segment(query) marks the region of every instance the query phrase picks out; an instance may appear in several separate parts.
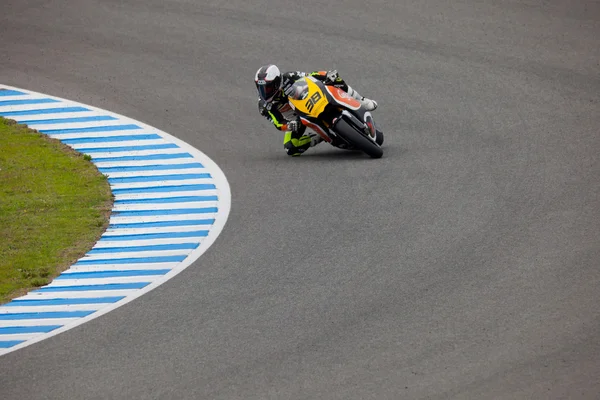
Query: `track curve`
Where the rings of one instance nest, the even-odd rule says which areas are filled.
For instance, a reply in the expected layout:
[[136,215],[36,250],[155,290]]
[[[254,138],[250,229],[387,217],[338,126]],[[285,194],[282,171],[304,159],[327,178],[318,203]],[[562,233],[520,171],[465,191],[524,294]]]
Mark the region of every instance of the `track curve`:
[[230,190],[225,176],[216,164],[200,151],[166,133],[124,116],[71,101],[0,84],[0,116],[25,124],[89,156],[99,172],[106,175],[114,200],[109,225],[94,247],[47,285],[0,305],[0,356],[66,331],[128,303],[170,279],[196,261],[215,241],[226,222],[230,205]]
[[[199,148],[218,164],[227,176],[234,196],[227,227],[199,263],[138,300],[78,328],[0,358],[0,392],[3,398],[527,398],[596,398],[600,391],[599,294],[600,124],[600,9],[596,3],[490,1],[348,2],[343,6],[318,2],[194,2],[190,0],[71,1],[11,0],[0,18],[3,31],[0,81],[117,111],[164,130]],[[280,136],[257,114],[252,77],[258,65],[274,61],[285,69],[337,69],[357,91],[380,102],[376,117],[386,133],[383,159],[374,161],[322,145],[293,160],[283,155]]]

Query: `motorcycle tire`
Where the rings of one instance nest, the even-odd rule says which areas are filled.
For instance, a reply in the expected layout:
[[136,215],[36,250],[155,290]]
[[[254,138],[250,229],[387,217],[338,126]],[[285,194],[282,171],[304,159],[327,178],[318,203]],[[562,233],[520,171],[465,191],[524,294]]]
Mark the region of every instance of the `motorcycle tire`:
[[383,150],[374,142],[356,131],[354,127],[341,118],[335,125],[335,131],[342,137],[353,145],[357,149],[362,151],[373,158],[381,158],[383,154]]
[[383,143],[384,141],[384,135],[382,131],[378,130],[376,132],[376,142],[380,147]]

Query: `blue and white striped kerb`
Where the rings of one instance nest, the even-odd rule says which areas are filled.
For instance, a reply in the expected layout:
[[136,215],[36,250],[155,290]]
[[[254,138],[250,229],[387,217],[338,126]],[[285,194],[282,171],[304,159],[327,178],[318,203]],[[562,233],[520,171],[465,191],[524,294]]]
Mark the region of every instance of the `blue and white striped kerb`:
[[90,251],[51,283],[0,307],[0,356],[74,327],[127,303],[171,278],[195,261],[214,241],[221,231],[228,217],[231,201],[228,182],[219,167],[203,153],[171,135],[142,123],[120,115],[86,105],[21,89],[0,85],[0,116],[26,124],[92,157],[92,161],[102,173],[107,175],[115,200],[108,229]]

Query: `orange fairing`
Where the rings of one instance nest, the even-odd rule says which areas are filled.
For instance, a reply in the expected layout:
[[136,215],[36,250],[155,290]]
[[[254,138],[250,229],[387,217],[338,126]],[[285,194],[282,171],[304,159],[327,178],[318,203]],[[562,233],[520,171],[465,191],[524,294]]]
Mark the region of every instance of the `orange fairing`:
[[313,130],[327,142],[331,142],[332,140],[319,125],[313,123],[304,118],[301,118],[302,123]]
[[353,98],[346,92],[333,86],[325,86],[330,95],[335,98],[336,101],[341,104],[344,105],[350,109],[354,110],[358,110],[361,106],[360,102]]

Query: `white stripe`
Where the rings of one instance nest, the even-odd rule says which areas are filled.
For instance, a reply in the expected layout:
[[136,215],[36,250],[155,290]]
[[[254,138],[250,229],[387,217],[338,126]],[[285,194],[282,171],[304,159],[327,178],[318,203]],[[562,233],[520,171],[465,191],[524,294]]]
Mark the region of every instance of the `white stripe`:
[[[121,217],[117,215],[111,216],[110,220],[110,224],[120,224],[133,223],[150,222],[171,221],[175,221],[190,220],[190,214],[184,214],[180,215],[174,215],[152,216],[142,216],[144,217],[136,216]],[[202,217],[193,219],[213,219],[217,217],[217,213],[208,213],[204,214],[196,214]]]
[[[32,95],[30,95],[26,93],[22,94],[17,94],[5,96],[0,96],[0,101],[6,101],[6,100],[10,101],[17,100],[21,100],[33,98]],[[43,98],[39,96],[38,96],[37,98]]]
[[[168,149],[142,150],[135,151],[121,152],[98,152],[90,153],[93,159],[102,158],[106,158],[138,156],[152,155],[165,154],[188,154],[185,150],[181,148],[170,148]],[[187,157],[183,157],[190,162],[191,158]]]
[[[98,116],[98,113],[94,111],[82,111],[80,112],[75,112],[53,113],[48,113],[32,114],[15,116],[11,118],[19,122],[23,121],[32,120],[47,120],[56,119],[75,118],[95,116]],[[104,121],[96,121],[100,123]],[[3,99],[0,97],[0,101]]]
[[131,235],[150,234],[162,233],[185,232],[191,232],[201,230],[208,230],[209,225],[191,225],[189,226],[161,227],[137,228],[129,228],[111,229],[106,231],[102,236],[103,239],[111,240],[110,239],[111,236]]
[[67,278],[71,273],[88,272],[105,272],[129,270],[133,271],[146,270],[152,270],[171,269],[177,266],[178,262],[161,262],[159,263],[146,263],[124,264],[108,264],[86,265],[80,265],[82,266],[75,265],[71,266],[67,271],[63,272],[62,277]]
[[89,143],[85,143],[69,144],[69,146],[77,150],[81,149],[90,148],[88,149],[96,148],[100,148],[125,147],[143,145],[155,145],[166,144],[170,143],[162,139],[146,140],[140,140],[132,139],[134,140],[121,141],[109,142]]
[[114,297],[126,296],[139,289],[127,289],[123,290],[106,290],[88,291],[54,292],[30,293],[18,299],[26,300],[47,300],[54,299],[77,298],[91,298]]
[[201,168],[188,168],[186,169],[174,169],[162,170],[164,169],[156,170],[139,171],[125,172],[110,172],[104,173],[111,178],[133,177],[150,176],[170,175],[177,174],[193,174],[208,173],[207,169]]
[[115,200],[135,200],[166,198],[178,197],[197,196],[213,196],[218,195],[218,191],[215,189],[209,189],[207,190],[181,191],[179,192],[168,192],[146,193],[137,193],[119,194],[115,195]]
[[148,130],[142,129],[134,129],[132,130],[109,131],[105,132],[84,132],[63,134],[53,133],[49,133],[48,136],[61,140],[69,139],[88,138],[101,138],[119,136],[144,135],[155,133]]
[[176,238],[154,239],[133,240],[127,241],[122,240],[118,241],[104,240],[97,242],[94,248],[113,247],[119,247],[124,245],[137,246],[144,246],[162,244],[171,244],[194,243],[202,243],[205,237],[191,237],[187,238]]
[[[0,113],[10,112],[17,111],[25,111],[42,109],[55,108],[59,108],[68,107],[63,104],[65,103],[55,102],[50,103],[32,104],[18,105],[4,106],[0,106]],[[28,99],[32,99],[49,98],[49,97],[36,96],[36,97],[32,96],[28,96],[27,100]]]
[[69,323],[81,317],[74,318],[60,318],[52,319],[54,318],[42,319],[29,319],[7,320],[0,320],[0,327],[5,327],[28,326],[37,326],[60,325],[64,325]]
[[148,182],[143,182],[121,183],[111,184],[111,189],[122,189],[145,188],[153,188],[165,186],[182,186],[186,185],[209,184],[213,184],[213,178],[201,178],[199,179],[171,180],[158,181]]
[[25,340],[26,340],[34,338],[45,334],[43,333],[28,333],[26,334],[0,334],[0,341]]
[[107,253],[102,253],[86,254],[82,260],[109,259],[131,258],[136,257],[140,257],[141,255],[149,257],[160,256],[168,256],[187,255],[193,251],[193,249],[180,249],[178,250],[166,250],[144,251],[135,251],[131,252],[123,251]]
[[92,304],[70,305],[37,306],[22,306],[0,307],[0,314],[19,313],[39,312],[62,311],[87,311],[85,310],[93,311],[98,310],[112,303],[101,303],[99,304]]
[[80,286],[95,285],[99,285],[119,283],[146,283],[151,282],[159,278],[163,277],[159,275],[154,276],[144,276],[122,277],[99,278],[81,279],[67,279],[55,280],[45,287]]
[[120,161],[94,161],[94,164],[99,168],[121,167],[134,166],[141,166],[164,165],[185,164],[193,162],[196,162],[196,160],[188,157],[182,158],[153,160]]
[[[113,212],[134,211],[157,210],[167,210],[184,209],[199,208],[218,207],[218,201],[207,201],[205,202],[193,202],[171,203],[142,204],[118,204],[113,207]],[[201,215],[199,214],[192,214],[195,215]]]
[[51,130],[70,129],[89,128],[111,126],[124,125],[124,121],[117,119],[114,120],[100,121],[78,122],[76,123],[56,123],[52,124],[38,123],[30,123],[29,126],[35,129],[40,130],[44,130],[46,129]]

